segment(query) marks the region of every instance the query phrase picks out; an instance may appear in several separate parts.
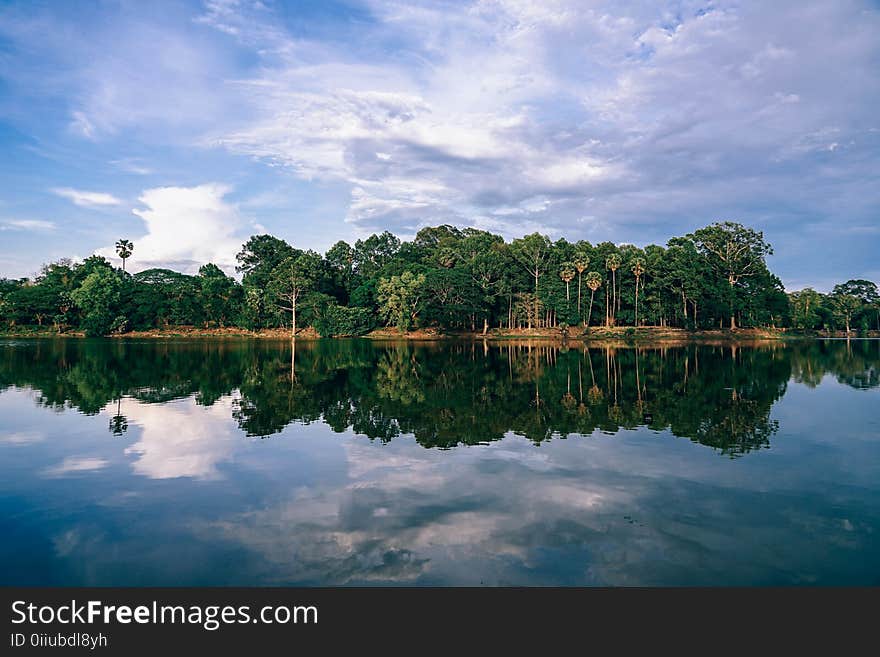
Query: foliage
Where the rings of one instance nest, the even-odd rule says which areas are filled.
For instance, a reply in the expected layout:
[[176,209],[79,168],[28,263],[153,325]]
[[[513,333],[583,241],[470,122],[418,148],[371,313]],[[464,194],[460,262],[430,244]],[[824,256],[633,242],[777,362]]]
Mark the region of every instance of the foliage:
[[417,325],[418,316],[424,308],[427,278],[424,274],[417,274],[407,271],[399,275],[385,279],[380,279],[378,287],[378,300],[380,304],[380,313],[389,323],[395,325],[400,331],[407,331]]
[[[780,280],[767,268],[766,258],[773,250],[759,231],[731,222],[721,222],[669,240],[665,246],[557,241],[537,232],[509,242],[487,231],[445,225],[422,228],[412,241],[402,241],[387,231],[349,244],[340,240],[322,256],[269,235],[250,236],[236,257],[240,282],[212,262],[201,266],[196,276],[167,269],[148,269],[130,275],[114,268],[104,257],[92,256],[79,263],[63,260],[49,264],[33,279],[0,280],[0,326],[62,332],[78,330],[91,334],[183,326],[301,329],[309,324],[325,335],[358,334],[381,321],[404,330],[429,326],[450,330],[487,332],[491,327],[540,329],[598,325],[683,327],[689,329],[752,327],[790,327],[798,330],[834,332],[880,330],[880,295],[874,282],[851,278],[827,295],[810,289],[786,293]],[[120,239],[120,255],[131,256],[133,244]]]
[[314,326],[320,337],[347,337],[364,335],[375,327],[374,315],[367,308],[339,306],[333,298],[327,295],[315,295],[319,297],[312,300],[315,305],[314,318]]

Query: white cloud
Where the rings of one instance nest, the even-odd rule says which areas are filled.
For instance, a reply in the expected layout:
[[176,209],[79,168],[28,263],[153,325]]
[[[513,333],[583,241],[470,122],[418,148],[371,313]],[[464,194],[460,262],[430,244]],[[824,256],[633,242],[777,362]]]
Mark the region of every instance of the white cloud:
[[76,205],[83,207],[95,207],[120,205],[122,201],[109,193],[79,190],[71,188],[55,188],[51,191],[59,196],[69,199]]
[[[125,152],[150,157],[150,168],[117,154],[116,167],[140,174],[190,162],[196,146],[223,149],[285,170],[301,181],[285,207],[261,208],[254,219],[278,228],[275,217],[300,212],[307,222],[339,208],[339,189],[348,190],[347,225],[326,221],[327,242],[388,228],[404,236],[433,221],[491,226],[512,237],[534,226],[574,239],[658,242],[722,217],[759,227],[779,247],[770,265],[785,278],[812,259],[825,276],[840,268],[803,238],[804,223],[840,228],[868,225],[877,218],[880,132],[874,111],[880,102],[880,80],[875,72],[880,50],[880,11],[866,0],[781,0],[771,3],[690,0],[620,3],[609,0],[478,0],[460,3],[363,1],[350,4],[357,21],[318,11],[299,18],[294,32],[272,3],[209,0],[195,17],[189,5],[169,6],[168,12],[108,11],[104,21],[79,23],[52,9],[2,12],[0,35],[14,44],[0,71],[25,108],[32,98],[64,98],[69,132],[95,143],[77,142],[103,162],[114,136],[125,143]],[[238,159],[210,159],[217,172],[230,163],[243,195],[252,195]],[[840,237],[833,246],[844,252],[860,245]],[[845,276],[862,276],[868,253]],[[542,210],[526,206],[533,198],[547,199]]]
[[[147,231],[146,235],[131,238],[135,245],[133,255],[127,264],[133,272],[155,267],[169,268],[194,274],[201,265],[212,262],[232,273],[235,265],[235,256],[243,241],[234,235],[242,224],[238,209],[224,200],[229,188],[216,182],[193,187],[162,187],[145,190],[138,199],[146,208],[131,211],[144,221]],[[117,260],[114,246],[108,246],[97,250],[97,254]]]
[[86,115],[80,111],[74,111],[71,116],[69,127],[71,131],[87,139],[92,140],[96,137],[96,129],[94,125]]
[[56,226],[54,222],[42,220],[18,219],[0,220],[0,231],[5,230],[45,231],[50,231],[55,230]]
[[[391,229],[405,234],[436,220],[476,225],[489,216],[502,217],[509,234],[539,222],[575,238],[591,229],[604,239],[646,240],[669,237],[669,224],[687,222],[687,228],[716,219],[718,208],[747,222],[756,202],[773,207],[780,189],[804,188],[785,202],[805,214],[837,213],[842,204],[854,206],[853,220],[869,211],[863,188],[829,172],[812,159],[817,153],[834,154],[840,167],[862,169],[868,144],[844,154],[859,118],[869,121],[878,85],[867,72],[878,51],[876,13],[854,11],[856,5],[761,5],[658,3],[634,6],[570,1],[535,3],[498,0],[451,8],[437,4],[369,3],[376,22],[365,27],[379,42],[386,37],[404,41],[390,53],[362,57],[355,46],[322,43],[283,34],[265,11],[254,12],[234,3],[213,3],[202,20],[247,46],[266,36],[259,75],[235,83],[250,111],[234,130],[220,125],[204,142],[285,166],[302,179],[326,178],[348,182],[352,191],[347,221],[359,230]],[[545,211],[526,210],[524,201],[535,197],[548,199]],[[826,36],[815,32],[817,22],[838,26]],[[845,48],[832,34],[849,34]],[[768,222],[767,211],[752,221]]]
[[146,166],[137,158],[123,158],[109,162],[113,165],[124,172],[139,175],[149,175],[155,172],[154,170]]
[[46,434],[38,431],[27,431],[9,432],[4,432],[0,433],[0,444],[19,445],[28,445],[46,440]]
[[88,457],[67,457],[59,464],[45,470],[44,475],[51,477],[59,477],[74,473],[86,472],[90,472],[102,469],[108,464],[107,460],[102,458]]
[[[124,453],[137,457],[132,466],[134,473],[156,479],[186,477],[200,479],[215,479],[221,477],[217,466],[231,457],[236,447],[242,441],[232,418],[232,400],[224,397],[208,407],[195,405],[191,399],[161,405],[144,403],[125,399],[123,413],[128,418],[130,426],[138,426],[142,428],[138,441],[126,449]],[[169,425],[186,429],[171,435],[168,431]],[[108,406],[108,414],[115,414],[115,407]]]

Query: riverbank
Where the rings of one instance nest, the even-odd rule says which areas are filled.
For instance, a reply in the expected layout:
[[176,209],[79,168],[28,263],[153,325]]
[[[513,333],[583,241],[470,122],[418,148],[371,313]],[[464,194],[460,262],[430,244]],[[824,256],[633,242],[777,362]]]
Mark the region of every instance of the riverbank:
[[[403,333],[393,328],[377,329],[362,337],[383,341],[395,340],[428,341],[457,339],[462,340],[488,340],[495,341],[516,340],[569,341],[574,340],[592,343],[618,342],[635,343],[705,342],[739,342],[836,338],[847,338],[845,332],[809,332],[781,329],[710,329],[695,331],[666,327],[571,327],[566,330],[558,329],[492,329],[486,332],[446,332],[433,327]],[[113,339],[191,339],[224,338],[278,340],[290,340],[290,329],[266,329],[251,331],[237,327],[211,328],[180,326],[171,328],[129,332],[107,336]],[[0,338],[84,338],[84,333],[75,331],[60,333],[56,330],[39,327],[23,327],[0,332]],[[314,329],[310,327],[298,331],[297,340],[316,340],[321,338]],[[880,338],[880,331],[870,331],[863,335],[849,334],[851,338],[861,337]]]

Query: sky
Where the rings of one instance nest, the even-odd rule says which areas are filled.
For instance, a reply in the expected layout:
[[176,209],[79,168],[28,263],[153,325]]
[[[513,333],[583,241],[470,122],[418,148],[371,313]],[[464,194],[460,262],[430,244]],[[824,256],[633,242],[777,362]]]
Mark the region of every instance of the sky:
[[128,270],[165,267],[193,273],[208,260],[233,273],[236,253],[250,235],[269,232],[299,247],[324,251],[338,240],[354,241],[385,229],[409,239],[422,227],[444,223],[490,230],[511,239],[535,231],[575,241],[658,244],[718,220],[738,221],[764,232],[776,251],[768,263],[790,291],[809,285],[824,291],[849,278],[880,279],[880,2],[840,0],[594,2],[589,0],[434,2],[228,0],[45,2],[0,0],[0,277],[33,276],[45,262],[100,253],[119,263],[111,246],[121,237],[136,244]]

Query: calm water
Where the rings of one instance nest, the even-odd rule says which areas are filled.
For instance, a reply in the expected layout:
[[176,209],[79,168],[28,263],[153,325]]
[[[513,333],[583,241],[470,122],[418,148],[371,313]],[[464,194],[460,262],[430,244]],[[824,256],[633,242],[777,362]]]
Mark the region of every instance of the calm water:
[[289,344],[245,341],[0,341],[0,585],[459,584],[478,585],[880,584],[880,341],[812,342],[787,346],[609,349],[511,344],[376,344],[360,340]]

